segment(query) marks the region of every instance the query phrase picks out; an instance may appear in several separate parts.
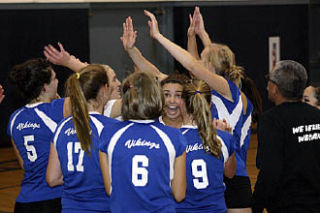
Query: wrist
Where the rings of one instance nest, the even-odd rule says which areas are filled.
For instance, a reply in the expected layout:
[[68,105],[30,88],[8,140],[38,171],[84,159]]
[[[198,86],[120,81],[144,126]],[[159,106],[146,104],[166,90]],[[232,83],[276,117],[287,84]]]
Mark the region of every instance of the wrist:
[[163,37],[161,33],[158,33],[154,35],[154,39],[156,39],[158,41]]
[[199,37],[204,38],[208,37],[208,35],[206,31],[204,30],[203,30],[199,32]]

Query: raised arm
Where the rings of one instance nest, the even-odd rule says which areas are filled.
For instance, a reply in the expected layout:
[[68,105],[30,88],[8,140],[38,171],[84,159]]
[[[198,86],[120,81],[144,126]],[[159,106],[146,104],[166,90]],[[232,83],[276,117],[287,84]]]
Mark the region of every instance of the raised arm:
[[189,21],[190,23],[187,34],[188,40],[187,46],[188,50],[189,53],[194,57],[199,60],[200,60],[200,57],[198,51],[196,39],[195,22],[195,18],[194,20],[196,10],[194,10],[193,17],[190,13],[189,16]]
[[171,55],[196,77],[207,82],[210,87],[228,99],[232,101],[232,96],[227,80],[220,76],[212,72],[205,67],[195,58],[187,51],[182,48],[169,40],[160,33],[158,28],[158,24],[156,19],[154,15],[148,11],[145,10],[145,15],[149,17],[150,19],[148,22],[151,37],[157,40],[162,46],[168,50]]
[[164,74],[159,71],[159,69],[146,59],[135,45],[136,40],[137,36],[137,31],[134,30],[132,20],[129,16],[123,24],[123,34],[121,38],[122,43],[125,50],[128,54],[134,63],[135,65],[135,71],[141,71],[149,73],[157,77],[160,81],[167,77],[168,76]]
[[69,52],[65,51],[62,44],[59,42],[58,41],[58,45],[60,49],[60,51],[59,51],[50,44],[44,47],[44,51],[43,52],[46,58],[52,63],[56,65],[60,65],[68,68],[75,72],[77,72],[78,71],[89,64],[82,62],[77,58],[74,56],[69,54]]
[[0,86],[0,104],[2,102],[5,96],[4,94],[4,90],[1,84]]
[[199,7],[195,7],[194,15],[195,23],[195,31],[196,33],[200,38],[204,46],[205,47],[211,45],[211,40],[208,34],[205,29],[204,21],[201,13]]

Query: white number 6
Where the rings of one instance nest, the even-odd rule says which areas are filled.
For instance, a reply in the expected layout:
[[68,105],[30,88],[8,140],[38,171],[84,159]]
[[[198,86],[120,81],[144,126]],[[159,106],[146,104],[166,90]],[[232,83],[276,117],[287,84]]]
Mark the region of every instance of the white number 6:
[[[148,167],[149,165],[149,159],[144,155],[135,155],[132,159],[132,182],[134,185],[135,186],[145,186],[148,182],[148,170],[144,167]],[[139,167],[139,163],[141,163],[142,167]]]

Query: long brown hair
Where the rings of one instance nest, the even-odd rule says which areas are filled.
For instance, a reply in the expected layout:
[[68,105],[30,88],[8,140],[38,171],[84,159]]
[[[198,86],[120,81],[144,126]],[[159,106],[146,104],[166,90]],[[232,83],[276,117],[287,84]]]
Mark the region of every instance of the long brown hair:
[[155,78],[146,73],[142,72],[136,72],[127,77],[124,81],[122,87],[122,112],[123,120],[135,119],[137,120],[156,119],[161,115],[164,102],[164,98],[159,85]]
[[[200,137],[204,146],[209,148],[209,152],[216,157],[220,158],[222,153],[221,148],[222,146],[220,141],[217,137],[217,132],[213,125],[211,113],[210,109],[211,97],[211,90],[208,84],[201,80],[196,79],[192,79],[189,83],[184,86],[183,96],[186,106],[188,114],[192,114],[193,118],[197,124]],[[203,149],[207,151],[207,148]]]
[[66,83],[66,93],[70,98],[71,105],[72,111],[72,117],[73,121],[77,134],[77,136],[80,142],[82,150],[86,151],[86,153],[90,155],[90,147],[92,143],[91,135],[91,129],[89,123],[89,115],[87,103],[91,100],[96,99],[100,88],[106,84],[108,85],[108,77],[104,68],[100,65],[88,65],[82,69],[78,72],[74,74],[69,77]]

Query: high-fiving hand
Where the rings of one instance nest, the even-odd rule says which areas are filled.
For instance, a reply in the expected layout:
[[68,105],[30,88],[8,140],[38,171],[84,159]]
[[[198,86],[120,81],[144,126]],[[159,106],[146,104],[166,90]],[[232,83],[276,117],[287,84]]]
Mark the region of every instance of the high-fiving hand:
[[123,34],[120,38],[122,42],[124,49],[127,50],[133,48],[135,44],[137,36],[137,31],[134,30],[132,20],[130,16],[129,16],[123,24]]
[[150,12],[146,10],[144,10],[144,14],[151,19],[148,21],[148,25],[150,30],[150,36],[155,39],[157,38],[157,36],[161,35],[158,27],[158,23],[156,17]]

